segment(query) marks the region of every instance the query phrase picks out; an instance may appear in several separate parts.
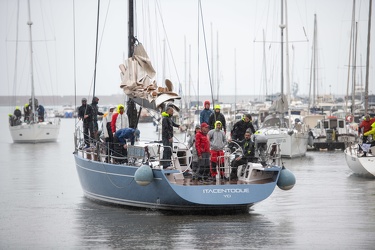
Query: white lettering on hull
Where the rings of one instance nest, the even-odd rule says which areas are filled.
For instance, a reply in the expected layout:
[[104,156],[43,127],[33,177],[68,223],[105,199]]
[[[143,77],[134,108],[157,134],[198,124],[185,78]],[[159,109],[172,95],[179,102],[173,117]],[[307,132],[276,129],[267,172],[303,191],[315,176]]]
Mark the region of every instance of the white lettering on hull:
[[234,188],[229,188],[225,189],[203,189],[203,194],[231,194],[238,193],[236,194],[245,193],[250,193],[250,192],[249,188],[242,189],[238,188],[232,189]]

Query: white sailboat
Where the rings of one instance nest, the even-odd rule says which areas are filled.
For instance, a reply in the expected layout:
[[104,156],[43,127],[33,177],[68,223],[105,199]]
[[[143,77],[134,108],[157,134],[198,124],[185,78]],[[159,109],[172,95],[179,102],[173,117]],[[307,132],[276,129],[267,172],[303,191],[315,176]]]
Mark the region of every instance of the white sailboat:
[[283,92],[284,87],[283,56],[284,30],[288,26],[284,24],[283,15],[283,0],[281,2],[281,26],[280,24],[281,33],[281,94],[279,98],[275,100],[272,106],[269,110],[271,114],[266,117],[262,125],[256,133],[264,135],[268,140],[268,145],[275,143],[280,143],[281,152],[281,156],[287,158],[293,158],[303,156],[306,154],[309,134],[306,127],[304,125],[296,123],[292,126],[290,111],[287,119],[284,114],[289,110],[289,99]]
[[[375,178],[375,154],[371,154],[369,153],[363,154],[362,150],[359,149],[359,145],[357,143],[356,145],[352,145],[346,148],[344,152],[345,152],[345,158],[349,168],[357,175],[359,175],[365,177],[371,177]],[[371,151],[375,153],[375,147],[373,147]]]
[[29,117],[25,117],[24,121],[16,123],[11,122],[11,118],[9,124],[9,128],[12,138],[15,143],[30,143],[49,142],[53,142],[57,140],[59,134],[60,126],[60,119],[56,118],[52,120],[44,120],[44,118],[40,119],[38,116],[38,110],[39,106],[38,101],[35,97],[34,80],[33,73],[33,51],[32,28],[33,22],[31,21],[30,0],[28,2],[28,20],[27,24],[29,27],[29,38],[30,60],[30,71],[31,93],[31,97],[29,101],[30,111]]
[[[352,173],[362,176],[375,178],[375,146],[369,148],[365,147],[370,145],[369,144],[360,146],[359,144],[354,144],[356,145],[351,145],[346,148],[344,152],[345,154],[345,158],[349,168],[354,172]],[[369,1],[369,13],[368,30],[367,49],[366,72],[366,79],[365,96],[368,96],[369,72],[370,38],[371,23],[371,19],[372,1]],[[367,113],[368,106],[368,102],[366,102],[365,107],[365,112]],[[364,99],[367,100],[367,98]],[[366,154],[363,153],[366,152]]]

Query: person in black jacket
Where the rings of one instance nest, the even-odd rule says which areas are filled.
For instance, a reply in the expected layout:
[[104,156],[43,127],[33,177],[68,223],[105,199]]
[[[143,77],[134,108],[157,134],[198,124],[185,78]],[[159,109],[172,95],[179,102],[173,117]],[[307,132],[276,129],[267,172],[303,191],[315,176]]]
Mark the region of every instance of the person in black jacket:
[[94,136],[95,140],[98,140],[98,115],[104,115],[104,113],[103,113],[98,110],[98,106],[99,98],[95,96],[94,96],[92,100],[91,106],[92,108],[92,114],[93,128]]
[[31,108],[29,104],[30,103],[26,103],[24,106],[23,110],[24,112],[24,121],[25,123],[29,123],[30,122]]
[[83,105],[78,108],[78,118],[83,121],[83,125],[84,141],[86,145],[85,148],[91,147],[90,146],[90,141],[93,142],[94,131],[93,116],[93,110],[91,106],[87,104],[87,100],[88,99],[84,98],[82,100],[82,104]]
[[164,113],[163,111],[162,114],[162,133],[163,153],[162,164],[164,169],[170,166],[170,162],[172,154],[173,142],[173,127],[177,127],[180,128],[180,125],[176,124],[172,119],[174,110],[172,106],[167,106]]
[[214,111],[210,116],[209,120],[209,124],[210,130],[215,129],[215,127],[216,121],[220,121],[222,125],[222,129],[224,130],[224,133],[226,133],[226,120],[224,116],[220,111],[221,109],[220,105],[215,105],[214,107]]
[[236,158],[232,161],[231,165],[231,169],[230,180],[234,180],[238,179],[237,172],[238,166],[246,164],[250,161],[251,162],[253,162],[257,160],[255,157],[255,147],[254,143],[251,139],[251,134],[252,134],[250,130],[245,131],[244,139],[239,143],[241,146],[243,151],[243,155]]
[[9,114],[9,121],[11,126],[15,126],[20,125],[22,124],[21,119],[22,115],[21,111],[18,106],[14,109],[13,115]]
[[256,132],[252,123],[252,118],[250,114],[245,114],[243,118],[239,121],[235,123],[232,130],[231,131],[231,136],[233,140],[243,141],[246,130],[250,129],[253,135]]

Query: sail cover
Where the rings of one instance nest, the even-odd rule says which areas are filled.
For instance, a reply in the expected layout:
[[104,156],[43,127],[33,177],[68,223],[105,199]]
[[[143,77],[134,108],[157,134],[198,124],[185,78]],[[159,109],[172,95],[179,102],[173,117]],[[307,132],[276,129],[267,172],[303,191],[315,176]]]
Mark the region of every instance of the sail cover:
[[125,60],[125,62],[119,66],[120,70],[121,82],[120,86],[128,97],[133,99],[138,104],[146,108],[150,108],[157,110],[163,107],[164,103],[168,102],[172,102],[176,99],[182,99],[177,93],[173,92],[173,86],[170,80],[166,79],[166,87],[158,87],[155,78],[156,73],[146,52],[142,44],[136,44],[134,52],[134,56]]
[[288,101],[286,95],[284,94],[285,95],[281,95],[274,101],[269,109],[269,111],[273,111],[277,113],[284,113],[288,111]]

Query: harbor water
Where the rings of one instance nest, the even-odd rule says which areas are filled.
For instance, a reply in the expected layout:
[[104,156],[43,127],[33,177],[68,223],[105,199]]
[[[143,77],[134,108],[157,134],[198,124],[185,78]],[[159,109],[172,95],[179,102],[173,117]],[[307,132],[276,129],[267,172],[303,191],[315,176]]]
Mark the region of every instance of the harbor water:
[[[267,199],[253,206],[247,214],[212,215],[167,214],[156,211],[113,206],[94,202],[84,197],[76,171],[73,156],[74,147],[73,138],[76,119],[61,119],[61,128],[58,142],[37,144],[13,144],[8,128],[7,108],[1,107],[0,112],[0,122],[3,133],[0,139],[0,249],[375,249],[375,180],[362,178],[353,175],[347,165],[342,151],[308,151],[305,157],[283,160],[285,166],[295,174],[297,182],[293,190],[283,191],[276,187],[274,193]],[[141,138],[157,137],[154,126],[150,123],[140,124]]]

